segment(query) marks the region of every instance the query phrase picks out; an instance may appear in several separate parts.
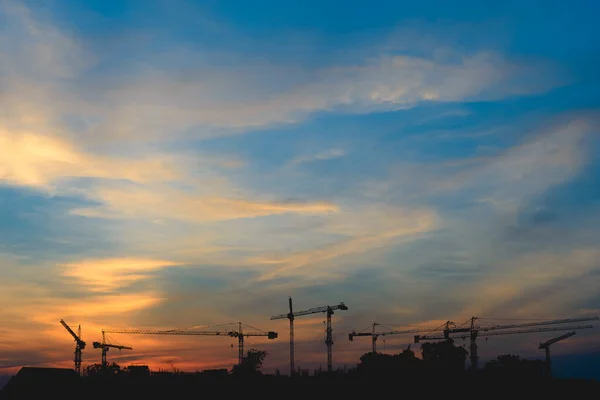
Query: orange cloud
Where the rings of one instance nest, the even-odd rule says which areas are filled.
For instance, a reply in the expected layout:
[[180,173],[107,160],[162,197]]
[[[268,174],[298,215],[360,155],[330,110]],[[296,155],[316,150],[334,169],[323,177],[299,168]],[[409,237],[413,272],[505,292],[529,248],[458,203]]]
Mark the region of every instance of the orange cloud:
[[80,284],[87,286],[91,291],[111,291],[131,284],[135,282],[149,278],[151,272],[164,268],[177,265],[176,263],[170,261],[128,258],[119,258],[115,259],[84,260],[73,263],[63,264],[62,267],[64,276],[77,278]]

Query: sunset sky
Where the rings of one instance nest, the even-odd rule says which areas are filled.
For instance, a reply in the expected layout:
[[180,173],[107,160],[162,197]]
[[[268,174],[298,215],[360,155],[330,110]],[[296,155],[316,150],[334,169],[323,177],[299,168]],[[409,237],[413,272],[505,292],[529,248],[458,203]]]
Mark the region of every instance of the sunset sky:
[[[103,328],[174,328],[227,329],[244,322],[246,330],[278,331],[279,338],[247,337],[245,346],[268,351],[264,371],[288,373],[288,320],[270,321],[272,315],[285,313],[290,295],[297,311],[344,301],[349,310],[334,313],[333,367],[354,366],[371,347],[369,337],[348,341],[348,333],[377,322],[399,329],[479,317],[481,324],[600,315],[600,5],[599,1],[328,1],[54,0],[36,1],[0,0],[0,375],[13,375],[22,365],[73,367],[74,340],[59,322],[63,318],[74,330],[80,324],[86,343],[82,366],[100,362],[100,351],[91,347]],[[233,338],[110,334],[111,343],[132,346],[134,350],[110,351],[107,358],[120,364],[145,363],[155,370],[175,367],[188,371],[230,367],[237,362],[237,341]],[[296,367],[326,368],[323,313],[296,319]],[[562,333],[552,331],[479,340],[481,361],[506,353],[542,359],[538,344]],[[552,347],[556,357],[600,353],[600,323]],[[412,342],[412,335],[386,337],[385,352],[398,352]]]

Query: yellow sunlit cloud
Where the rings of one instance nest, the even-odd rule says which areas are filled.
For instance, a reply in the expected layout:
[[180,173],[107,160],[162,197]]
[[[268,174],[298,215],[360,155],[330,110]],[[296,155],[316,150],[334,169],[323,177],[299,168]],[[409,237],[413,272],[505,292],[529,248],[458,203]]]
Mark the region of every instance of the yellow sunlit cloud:
[[139,311],[155,305],[164,300],[161,296],[152,292],[147,293],[106,295],[81,299],[75,301],[71,299],[59,298],[52,299],[51,304],[44,304],[38,301],[37,304],[32,304],[22,307],[28,314],[28,319],[34,322],[46,324],[51,324],[63,318],[71,318],[75,320],[93,320],[113,320],[125,318],[130,313]]
[[125,179],[137,182],[157,181],[174,179],[179,175],[166,158],[155,157],[144,160],[124,160],[112,157],[104,157],[87,154],[79,150],[64,140],[44,134],[37,134],[29,132],[10,132],[0,125],[0,181],[5,181],[11,184],[18,185],[48,188],[59,179],[79,177],[89,177],[115,179]]
[[127,258],[118,258],[115,259],[85,260],[62,265],[62,272],[64,276],[73,277],[78,279],[80,284],[87,286],[92,291],[112,291],[116,289],[150,277],[150,273],[163,268],[174,266],[179,264],[170,261]]

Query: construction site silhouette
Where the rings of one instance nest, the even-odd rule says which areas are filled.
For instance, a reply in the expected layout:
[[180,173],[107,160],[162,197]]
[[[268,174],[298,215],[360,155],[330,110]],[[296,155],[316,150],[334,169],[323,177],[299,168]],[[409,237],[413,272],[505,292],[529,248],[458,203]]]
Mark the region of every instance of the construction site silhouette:
[[[399,384],[419,391],[422,395],[429,396],[475,390],[507,395],[555,395],[559,393],[598,393],[600,382],[594,379],[570,379],[554,377],[549,349],[553,344],[570,338],[579,330],[594,327],[577,323],[598,320],[596,316],[501,324],[478,323],[481,318],[473,317],[461,324],[449,321],[437,327],[418,327],[411,329],[381,329],[385,324],[374,323],[363,330],[350,332],[347,337],[351,342],[360,337],[371,337],[372,350],[362,355],[355,367],[333,369],[333,350],[332,317],[335,311],[345,311],[349,308],[344,302],[294,312],[290,297],[288,301],[289,312],[272,316],[270,320],[289,319],[290,374],[281,374],[279,370],[272,374],[263,373],[262,366],[270,352],[254,348],[244,350],[244,338],[251,336],[263,337],[271,340],[279,338],[278,332],[261,330],[238,322],[235,329],[216,330],[182,329],[155,330],[151,329],[103,329],[101,342],[93,342],[93,349],[101,349],[101,362],[88,365],[82,369],[82,353],[87,347],[81,336],[81,325],[75,331],[63,320],[59,321],[75,342],[74,368],[22,367],[8,382],[0,393],[0,400],[35,399],[58,396],[64,398],[69,393],[76,393],[73,398],[86,395],[115,399],[128,398],[171,398],[175,396],[204,395],[211,388],[218,386],[219,393],[268,393],[272,389],[274,394],[283,385],[311,393],[319,388],[331,387],[338,395],[357,395],[362,388],[369,393],[386,393],[390,390],[397,390]],[[146,365],[131,365],[124,367],[107,359],[109,349],[133,351],[133,347],[108,343],[107,333],[135,335],[224,336],[238,339],[238,362],[229,370],[225,368],[191,372],[180,371],[171,363],[172,370],[153,371]],[[325,342],[327,350],[327,368],[310,371],[295,366],[294,318],[312,314],[326,314]],[[569,331],[540,343],[538,349],[545,351],[545,360],[524,359],[514,354],[502,354],[480,366],[477,348],[477,337],[512,335],[552,331]],[[412,341],[419,345],[420,355],[409,345],[396,355],[377,351],[376,343],[380,336],[415,334]],[[468,349],[455,343],[457,339],[469,339]]]
[[260,369],[267,352],[249,349],[242,364],[235,365],[230,371],[223,369],[189,373],[170,371],[153,372],[146,366],[131,366],[123,368],[114,363],[105,366],[93,365],[86,368],[83,376],[78,375],[73,369],[23,367],[5,386],[0,399],[36,399],[53,397],[64,398],[94,397],[98,396],[114,399],[137,398],[143,399],[176,398],[180,396],[203,396],[208,393],[231,394],[280,394],[283,385],[307,394],[326,395],[320,389],[333,389],[329,393],[352,397],[362,393],[383,394],[391,390],[416,390],[422,396],[434,396],[471,391],[518,396],[598,393],[600,383],[595,380],[573,379],[561,379],[548,376],[546,361],[536,360],[525,360],[515,355],[502,355],[487,363],[483,369],[473,371],[464,367],[468,352],[450,339],[440,342],[422,344],[420,359],[410,347],[397,354],[365,353],[355,368],[330,371],[312,371],[299,369],[292,377],[278,374],[263,374]]

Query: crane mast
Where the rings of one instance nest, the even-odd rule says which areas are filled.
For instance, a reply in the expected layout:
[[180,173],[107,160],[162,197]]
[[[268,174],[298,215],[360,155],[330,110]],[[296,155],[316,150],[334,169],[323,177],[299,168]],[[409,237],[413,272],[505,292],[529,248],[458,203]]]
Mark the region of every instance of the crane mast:
[[327,362],[328,372],[332,372],[332,353],[333,339],[332,330],[331,317],[334,313],[330,306],[328,307],[326,313],[327,313],[326,322],[327,320],[326,334],[326,338],[325,343],[327,347]]
[[294,362],[294,325],[293,320],[294,322],[294,317],[292,303],[292,299],[293,298],[289,297],[289,311],[288,318],[290,322],[290,377],[292,377],[295,371]]
[[244,336],[242,330],[242,326],[241,321],[238,326],[238,361],[240,365],[243,363],[244,357]]
[[289,301],[289,306],[290,312],[273,316],[269,319],[273,320],[287,318],[290,322],[290,376],[294,376],[294,347],[293,324],[295,317],[319,313],[326,313],[327,318],[326,327],[326,334],[325,343],[327,347],[327,364],[328,372],[332,372],[332,358],[333,332],[331,318],[335,310],[346,310],[349,308],[342,302],[334,306],[327,305],[308,309],[303,311],[295,312],[292,311],[292,302],[290,296]]
[[74,354],[74,369],[77,374],[81,376],[82,349],[85,349],[86,344],[81,338],[81,325],[78,326],[78,332],[76,333],[72,330],[68,324],[61,318],[60,322],[63,326],[71,335],[74,339],[76,343]]

